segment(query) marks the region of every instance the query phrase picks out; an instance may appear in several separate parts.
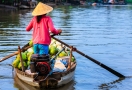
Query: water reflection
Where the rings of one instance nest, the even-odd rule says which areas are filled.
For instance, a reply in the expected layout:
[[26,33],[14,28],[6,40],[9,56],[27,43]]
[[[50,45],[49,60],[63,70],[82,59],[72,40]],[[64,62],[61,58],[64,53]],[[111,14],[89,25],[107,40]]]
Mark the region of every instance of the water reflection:
[[118,87],[116,85],[116,83],[120,83],[121,81],[125,79],[126,78],[120,78],[118,79],[108,83],[104,83],[99,86],[99,89],[105,90],[103,89],[108,90],[109,90],[114,87]]
[[0,18],[0,26],[1,28],[8,27],[14,27],[16,24],[18,27],[19,23],[19,15],[17,14],[17,10],[13,10],[3,9],[5,10],[0,10],[1,17]]

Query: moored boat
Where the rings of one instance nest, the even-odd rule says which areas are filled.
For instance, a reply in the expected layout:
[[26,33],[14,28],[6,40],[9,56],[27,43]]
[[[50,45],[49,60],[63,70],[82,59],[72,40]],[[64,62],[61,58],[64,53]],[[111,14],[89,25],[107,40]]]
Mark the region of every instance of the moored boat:
[[[46,56],[40,56],[33,54],[32,55],[30,59],[30,65],[28,67],[22,68],[25,66],[21,65],[21,68],[16,67],[16,66],[14,67],[15,75],[17,75],[19,79],[32,86],[42,88],[55,88],[59,87],[68,83],[74,79],[74,75],[76,67],[77,64],[75,59],[72,53],[72,48],[73,47],[69,48],[62,44],[61,43],[57,46],[55,46],[54,42],[55,43],[59,43],[57,41],[53,41],[53,43],[51,42],[52,45],[50,45],[51,47],[53,46],[57,47],[58,51],[55,55],[51,55],[49,52],[50,55]],[[23,52],[22,53],[20,49],[19,51],[21,61],[20,59],[20,62],[21,64],[25,62],[21,56]],[[69,53],[66,55],[60,55],[63,51]],[[62,46],[62,48],[60,48],[58,47]],[[23,51],[26,52],[28,51]],[[50,66],[50,70],[49,68]],[[29,46],[29,43],[28,44]]]
[[30,7],[30,6],[25,5],[21,5],[20,4],[19,9],[34,9],[36,7],[34,6]]

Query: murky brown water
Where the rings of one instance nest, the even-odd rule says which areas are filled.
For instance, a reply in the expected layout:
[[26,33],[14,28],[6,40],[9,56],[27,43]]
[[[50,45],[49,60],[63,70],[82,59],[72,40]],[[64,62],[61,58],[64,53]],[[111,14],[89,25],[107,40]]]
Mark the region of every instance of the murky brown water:
[[[131,59],[132,53],[132,8],[131,4],[126,6],[101,6],[95,7],[89,6],[85,7],[75,6],[70,6],[54,7],[54,11],[50,15],[54,22],[56,28],[61,28],[64,32],[59,36],[55,36],[70,45],[72,45],[82,52],[88,55],[102,63],[126,76],[132,76],[132,61]],[[75,74],[75,78],[72,82],[65,86],[58,89],[59,90],[131,90],[132,86],[132,78],[128,77],[123,80],[121,80],[116,76],[111,73],[98,65],[94,63],[90,60],[82,56],[75,52],[74,54],[76,58],[78,63]],[[7,9],[4,10],[0,9],[0,59],[16,51],[18,45],[22,46],[26,44],[31,38],[31,32],[25,32],[25,28],[32,17],[31,14],[32,10],[19,10],[19,11]],[[0,90],[40,90],[27,85],[22,82],[16,78],[14,79],[12,75],[12,67],[8,65],[11,64],[15,57],[12,57],[0,63]]]

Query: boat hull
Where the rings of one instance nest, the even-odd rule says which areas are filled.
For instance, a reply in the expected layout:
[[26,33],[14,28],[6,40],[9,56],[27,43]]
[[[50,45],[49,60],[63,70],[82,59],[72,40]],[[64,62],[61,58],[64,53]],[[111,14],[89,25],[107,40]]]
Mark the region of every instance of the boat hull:
[[[22,72],[22,71],[16,68],[14,69],[15,71],[15,75],[17,75],[19,79],[32,86],[40,88],[41,87],[47,88],[48,87],[52,88],[56,88],[64,85],[68,83],[74,79],[74,75],[76,66],[76,64],[74,64],[71,69],[71,70],[61,73],[59,73],[52,75],[48,78],[45,80],[41,79],[38,81],[34,81],[34,78],[38,75],[36,74],[29,75],[25,72]],[[48,85],[47,83],[48,81]]]

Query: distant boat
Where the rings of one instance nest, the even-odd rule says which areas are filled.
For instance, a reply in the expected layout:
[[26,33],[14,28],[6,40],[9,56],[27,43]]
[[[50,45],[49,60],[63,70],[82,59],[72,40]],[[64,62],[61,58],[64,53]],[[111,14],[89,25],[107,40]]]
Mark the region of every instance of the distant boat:
[[34,9],[36,7],[34,6],[30,6],[32,7],[25,5],[21,5],[20,4],[19,9]]
[[6,5],[0,4],[0,8],[11,9],[17,9],[17,7]]
[[22,1],[18,7],[20,8],[18,9],[32,9],[36,7],[37,3],[36,1]]
[[127,5],[127,1],[125,0],[104,0],[98,1],[100,0],[95,0],[94,4],[93,2],[92,5],[93,6],[97,6],[108,5],[106,6],[111,5]]

